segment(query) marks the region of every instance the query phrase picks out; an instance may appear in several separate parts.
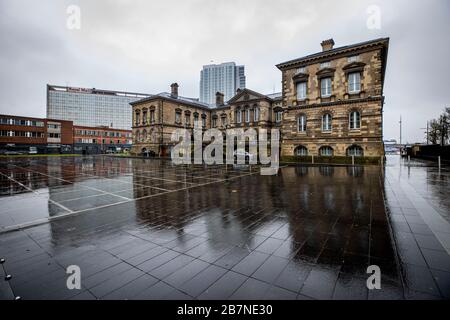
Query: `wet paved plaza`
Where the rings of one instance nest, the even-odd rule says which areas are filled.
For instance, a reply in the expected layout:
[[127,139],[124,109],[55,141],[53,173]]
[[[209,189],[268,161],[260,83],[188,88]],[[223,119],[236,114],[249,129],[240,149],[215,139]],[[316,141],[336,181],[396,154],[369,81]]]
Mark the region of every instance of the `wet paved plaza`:
[[[406,166],[397,156],[391,156],[386,167],[294,166],[282,168],[277,176],[260,176],[257,168],[236,168],[220,166],[173,166],[167,161],[104,157],[73,157],[0,160],[0,257],[7,260],[0,268],[0,299],[13,299],[16,295],[26,299],[427,299],[450,298],[450,171],[419,162]],[[368,265],[378,265],[381,270],[381,290],[368,290],[366,285]],[[68,290],[66,268],[77,264],[81,270],[81,290]],[[11,274],[11,281],[3,280],[6,274]]]

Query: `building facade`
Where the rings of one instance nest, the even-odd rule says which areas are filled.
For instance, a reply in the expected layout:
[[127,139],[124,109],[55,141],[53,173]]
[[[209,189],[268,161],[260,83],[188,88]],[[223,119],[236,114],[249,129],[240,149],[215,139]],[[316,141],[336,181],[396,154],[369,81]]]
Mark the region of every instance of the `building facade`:
[[0,115],[0,153],[12,154],[16,153],[25,154],[71,153],[86,154],[96,154],[112,152],[118,152],[130,150],[132,146],[132,137],[131,130],[127,130],[115,129],[107,127],[92,127],[74,126],[72,121],[59,120],[43,118],[35,118],[7,115]]
[[235,62],[226,62],[228,63],[205,65],[200,75],[200,102],[206,103],[211,105],[215,105],[216,92],[222,92],[226,101],[232,98],[235,94],[237,89],[244,89],[246,85],[245,68],[243,65],[236,66]]
[[7,115],[0,115],[0,153],[70,153],[72,150],[73,139],[72,122],[61,120],[35,118]]
[[115,129],[107,127],[94,127],[74,126],[73,131],[73,148],[75,153],[88,154],[96,154],[127,151],[131,150],[132,144],[132,137],[131,130],[127,130]]
[[47,118],[71,121],[76,125],[93,127],[104,126],[125,130],[131,130],[131,108],[129,103],[149,96],[148,94],[103,90],[92,88],[81,88],[47,85]]
[[178,95],[178,83],[172,83],[170,93],[165,92],[131,103],[133,110],[133,144],[132,153],[139,154],[150,154],[165,157],[170,155],[170,151],[173,146],[173,142],[171,142],[171,135],[174,130],[178,128],[184,128],[193,129],[196,122],[200,124],[205,129],[210,128],[211,110],[208,104],[202,103],[195,99],[184,97]]
[[137,154],[149,153],[156,156],[167,157],[176,143],[170,140],[175,129],[187,129],[192,131],[196,122],[203,129],[216,128],[222,131],[234,128],[253,128],[257,130],[261,128],[269,129],[275,126],[281,127],[281,119],[280,115],[282,102],[282,93],[266,95],[248,89],[238,90],[234,97],[225,103],[223,94],[219,92],[216,93],[215,105],[203,104],[193,99],[178,96],[178,84],[174,83],[171,87],[171,93],[165,93],[157,95],[132,103],[133,109],[133,144],[132,153]]
[[168,156],[174,143],[170,141],[171,134],[175,128],[193,128],[193,121],[202,121],[202,127],[206,129],[213,127],[224,130],[228,128],[279,128],[281,133],[281,156],[318,156],[325,157],[338,156],[379,157],[384,155],[382,132],[383,88],[389,39],[383,38],[333,49],[334,43],[332,39],[323,41],[321,52],[276,65],[282,71],[282,93],[266,95],[247,89],[238,89],[232,98],[225,102],[224,93],[215,92],[215,103],[202,104],[194,99],[178,97],[178,85],[173,83],[171,93],[157,95],[131,103],[133,110],[133,138],[135,142],[132,152],[137,154],[150,151],[156,155]]
[[382,136],[382,113],[384,100],[383,87],[389,39],[385,38],[333,49],[334,41],[330,39],[322,42],[322,52],[282,63],[276,65],[282,71],[282,86],[283,90],[282,155],[353,156],[362,156],[373,157],[383,155],[384,151]]

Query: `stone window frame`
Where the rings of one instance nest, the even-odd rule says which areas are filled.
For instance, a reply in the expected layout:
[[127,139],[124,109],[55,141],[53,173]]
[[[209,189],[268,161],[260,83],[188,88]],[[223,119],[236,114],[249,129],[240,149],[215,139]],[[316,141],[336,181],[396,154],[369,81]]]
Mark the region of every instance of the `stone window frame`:
[[135,117],[134,121],[136,127],[137,126],[141,125],[141,118],[140,113],[141,115],[141,111],[140,109],[136,109],[134,112]]
[[253,122],[257,123],[258,122],[260,121],[260,106],[256,103],[255,103],[252,108],[253,110]]
[[175,111],[175,124],[179,124],[178,125],[182,124],[182,110],[180,108],[176,108]]
[[[321,113],[321,132],[324,133],[331,133],[333,130],[333,114],[331,111],[327,110],[326,110]],[[329,125],[330,129],[324,130],[324,118],[327,114],[328,115],[331,117],[329,123]]]
[[[334,156],[334,151],[333,147],[332,147],[329,145],[323,145],[319,147],[318,152],[319,156],[326,157],[330,157]],[[326,150],[324,149],[331,149],[331,154],[324,154],[323,155],[322,150]]]
[[241,107],[237,107],[235,111],[236,115],[235,122],[237,124],[242,124],[242,109]]
[[227,125],[227,119],[228,121],[227,117],[228,118],[226,113],[224,112],[220,115],[221,121],[221,125],[222,127],[226,127]]
[[146,107],[145,106],[142,110],[142,125],[147,125],[147,124],[148,108]]
[[[366,64],[362,62],[350,62],[345,65],[342,69],[344,71],[345,75],[345,84],[346,90],[345,92],[350,96],[359,96],[360,93],[364,92],[364,71]],[[360,75],[360,90],[356,92],[350,92],[349,89],[349,75],[353,73],[359,73]]]
[[214,114],[211,118],[211,126],[212,128],[216,128],[217,126],[217,122],[218,118],[217,114]]
[[193,123],[195,127],[198,123],[199,119],[199,114],[196,110],[193,114],[193,120],[194,122]]
[[[307,147],[303,145],[299,145],[295,147],[294,152],[294,156],[308,156],[308,154],[309,152]],[[298,154],[298,150],[305,150],[306,152],[306,154]]]
[[[282,123],[283,119],[283,108],[278,106],[273,109],[274,115],[275,124],[280,125]],[[281,118],[278,120],[277,118],[279,113],[280,115],[281,113]]]
[[191,122],[191,121],[190,118],[191,120],[190,114],[191,116],[191,111],[189,110],[185,110],[184,112],[185,124],[186,126],[190,126]]
[[137,143],[140,142],[140,138],[141,134],[139,129],[134,132],[136,132],[135,135],[135,139]]
[[249,124],[251,121],[251,110],[250,106],[246,105],[244,108],[244,123]]
[[151,124],[155,123],[156,119],[156,107],[152,105],[152,106],[149,107],[149,123]]
[[145,129],[143,129],[142,134],[142,142],[146,142],[148,137],[147,136],[147,130]]
[[[364,148],[361,146],[357,144],[352,144],[346,148],[346,156],[364,157]],[[350,154],[349,150],[353,148],[354,148],[361,151],[361,154]]]
[[[326,68],[322,69],[316,73],[316,75],[318,82],[318,90],[320,98],[326,98],[324,99],[330,98],[333,96],[334,88],[333,89],[334,83],[334,77],[336,70],[336,69],[329,67],[330,68]],[[330,78],[330,94],[328,95],[322,95],[322,80],[327,78]]]
[[[306,134],[307,130],[307,117],[306,113],[302,112],[302,113],[297,114],[296,119],[297,128],[297,132],[302,134]],[[299,130],[300,126],[299,125],[299,119],[303,117],[304,119],[304,130]]]
[[201,115],[202,127],[205,128],[206,126],[206,121],[207,117],[206,113],[202,113]]
[[[308,98],[308,92],[309,74],[307,73],[296,73],[293,77],[294,88],[296,99],[297,101],[302,102],[306,101]],[[298,94],[297,87],[299,83],[305,83],[305,97],[300,99],[299,100]]]
[[[361,130],[362,120],[362,112],[360,108],[351,108],[348,112],[348,129],[353,132],[355,131],[359,131]],[[356,128],[352,128],[351,125],[351,117],[353,112],[357,112],[359,115],[359,126]]]

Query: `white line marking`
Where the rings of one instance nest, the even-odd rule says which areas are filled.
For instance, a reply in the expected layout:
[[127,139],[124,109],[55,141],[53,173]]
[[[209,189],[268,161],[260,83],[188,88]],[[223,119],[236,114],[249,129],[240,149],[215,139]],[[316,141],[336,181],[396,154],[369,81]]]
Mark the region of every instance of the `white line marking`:
[[[1,175],[5,176],[10,180],[20,185],[26,189],[33,193],[41,196],[42,195],[38,193],[34,190],[28,187],[16,180],[10,177],[9,176],[2,173],[0,173]],[[65,210],[66,210],[71,213],[73,213],[73,211],[57,202],[49,198],[48,197],[48,201],[60,207]]]

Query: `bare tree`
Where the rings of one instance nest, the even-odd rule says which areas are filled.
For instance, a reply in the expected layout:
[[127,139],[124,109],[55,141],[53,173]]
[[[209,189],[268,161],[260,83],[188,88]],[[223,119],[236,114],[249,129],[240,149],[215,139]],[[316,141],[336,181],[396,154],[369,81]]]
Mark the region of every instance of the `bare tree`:
[[439,144],[443,146],[449,142],[450,132],[450,107],[446,107],[443,112],[438,119],[434,119],[429,122],[428,141],[432,144]]
[[435,119],[434,119],[430,121],[429,128],[429,133],[428,137],[431,144],[437,144],[440,138],[440,127],[438,121]]
[[439,118],[440,136],[440,142],[441,146],[444,146],[447,142],[449,137],[450,117],[450,108],[446,108]]

